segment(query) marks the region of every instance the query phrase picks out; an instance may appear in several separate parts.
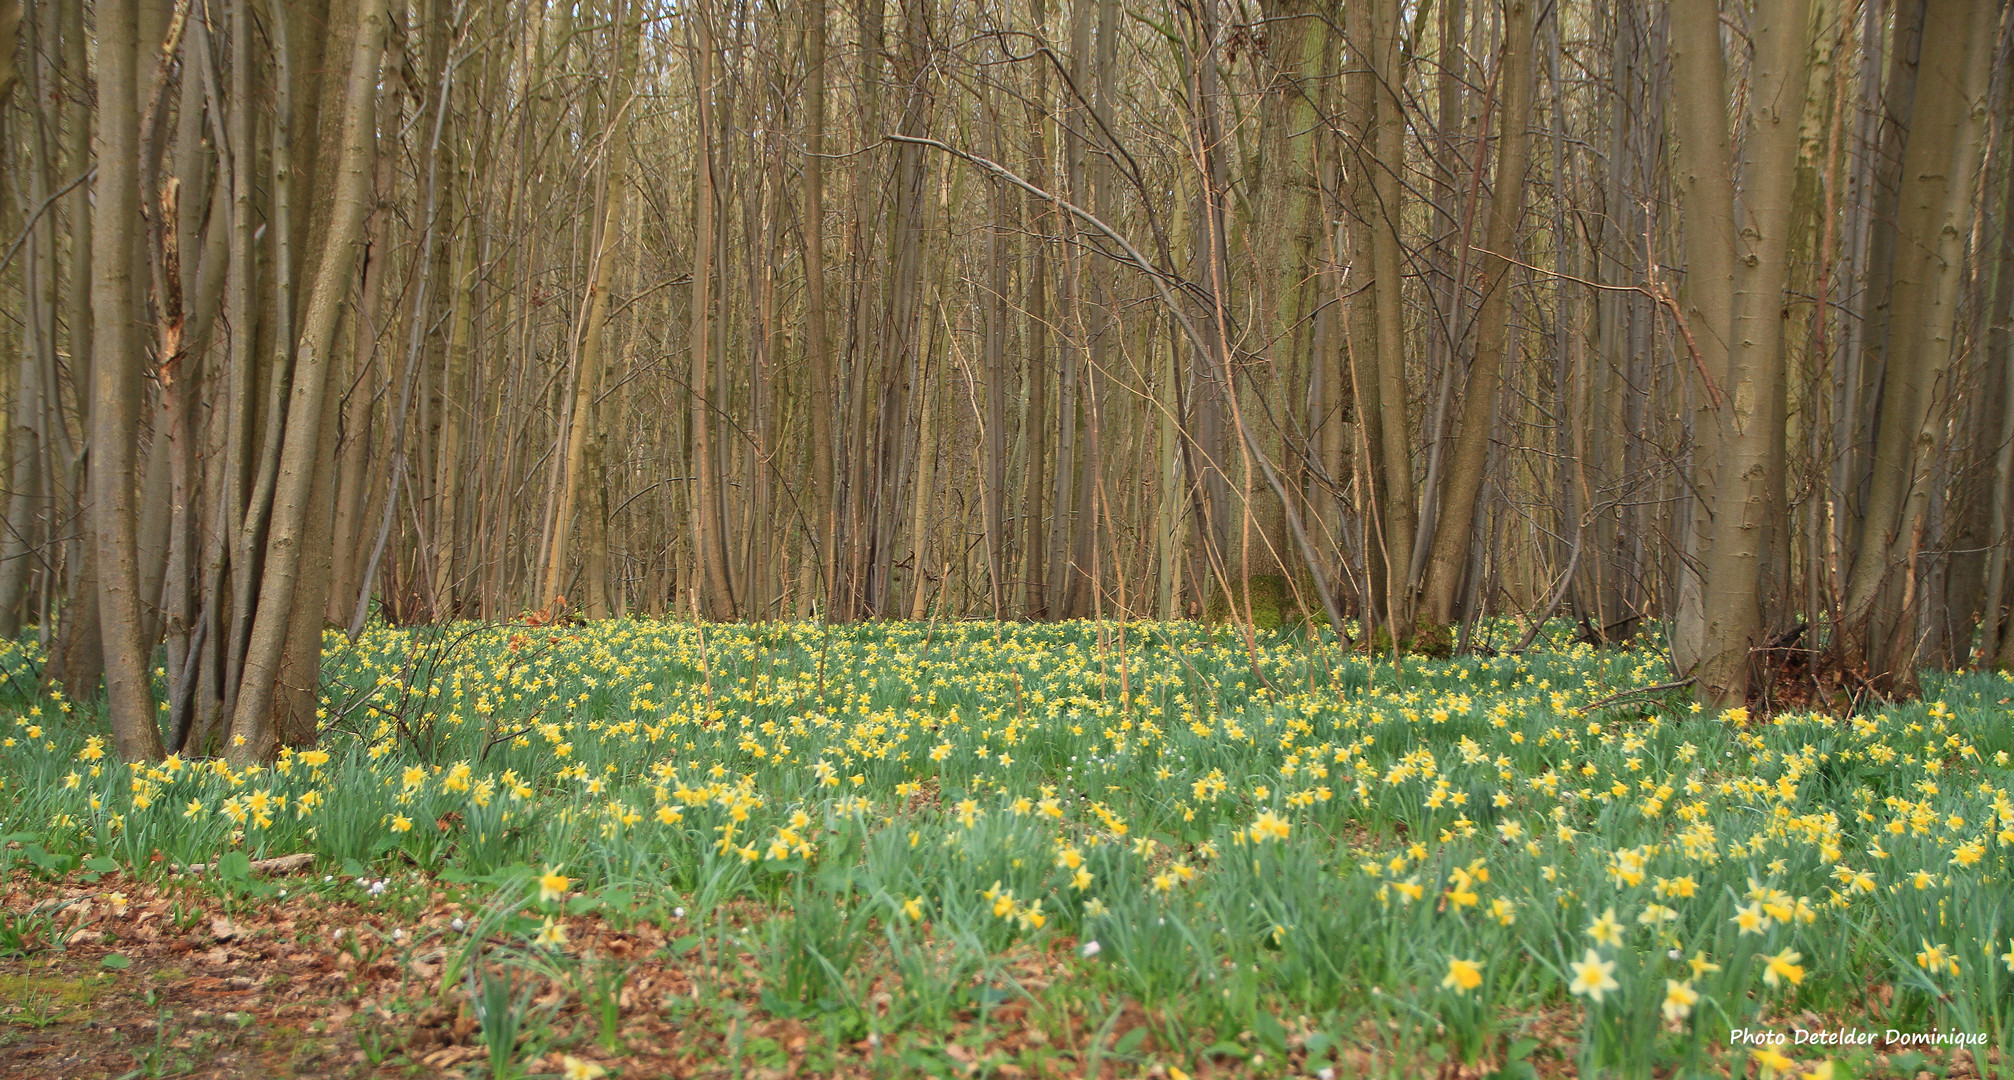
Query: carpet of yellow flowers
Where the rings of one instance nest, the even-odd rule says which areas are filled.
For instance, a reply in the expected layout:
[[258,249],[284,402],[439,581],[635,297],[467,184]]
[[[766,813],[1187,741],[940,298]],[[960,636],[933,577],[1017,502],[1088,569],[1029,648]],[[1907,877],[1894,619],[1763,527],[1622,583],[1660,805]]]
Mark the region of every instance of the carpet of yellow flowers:
[[[0,961],[22,962],[54,896],[120,910],[143,894],[243,912],[303,901],[353,915],[400,986],[368,1000],[378,1016],[432,1014],[451,1034],[359,1053],[360,1068],[472,1069],[485,1076],[794,1074],[1187,1077],[1198,1075],[2012,1075],[2004,1047],[2014,1027],[2013,681],[1995,673],[1930,678],[1925,699],[1845,715],[1700,713],[1654,653],[1563,644],[1489,658],[1370,657],[1306,635],[1184,623],[705,625],[620,620],[570,627],[380,628],[327,642],[322,742],[264,767],[232,768],[215,759],[119,764],[83,708],[35,692],[33,646],[0,646],[18,700],[0,748],[6,871],[17,885]],[[312,854],[308,874],[267,877],[267,859]],[[680,1053],[638,1045],[712,1032]],[[607,935],[640,933],[651,947],[610,949]]]

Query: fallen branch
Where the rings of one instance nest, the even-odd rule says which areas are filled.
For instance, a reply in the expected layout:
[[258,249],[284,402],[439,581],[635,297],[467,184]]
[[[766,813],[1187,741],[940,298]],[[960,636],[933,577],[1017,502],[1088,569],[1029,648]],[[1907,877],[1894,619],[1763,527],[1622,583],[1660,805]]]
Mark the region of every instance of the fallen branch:
[[[311,866],[316,858],[312,853],[297,853],[250,861],[250,870],[254,873],[269,873],[280,874],[291,873]],[[214,864],[198,863],[183,867],[181,872],[197,874],[214,868]]]

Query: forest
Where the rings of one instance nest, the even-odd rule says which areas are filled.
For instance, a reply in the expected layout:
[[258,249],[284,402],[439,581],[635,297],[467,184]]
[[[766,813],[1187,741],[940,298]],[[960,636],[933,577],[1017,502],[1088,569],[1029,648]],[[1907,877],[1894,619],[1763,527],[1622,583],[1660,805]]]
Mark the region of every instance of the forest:
[[1971,0],[0,0],[0,1023],[0,1074],[81,1078],[339,1076],[1266,1080],[1349,1077],[2010,1076],[2014,979],[2014,4]]
[[2014,372],[2014,119],[2007,10],[1984,0],[1553,0],[981,3],[359,0],[0,2],[0,285],[6,425],[0,635],[36,634],[47,684],[106,704],[123,757],[221,749],[248,762],[312,742],[323,632],[462,620],[1179,619],[1328,625],[1364,649],[1485,650],[1477,620],[1569,618],[1587,643],[1642,642],[1713,706],[1909,696],[1923,670],[2006,664]]

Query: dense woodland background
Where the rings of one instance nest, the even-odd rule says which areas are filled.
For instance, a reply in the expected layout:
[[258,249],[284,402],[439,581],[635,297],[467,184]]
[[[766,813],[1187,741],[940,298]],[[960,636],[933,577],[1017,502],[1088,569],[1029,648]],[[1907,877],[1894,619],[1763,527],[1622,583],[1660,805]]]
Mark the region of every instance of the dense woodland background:
[[2004,624],[2014,449],[2014,122],[2007,8],[1985,0],[1128,0],[846,0],[578,0],[0,0],[0,293],[6,427],[0,634],[36,628],[52,680],[80,700],[104,690],[123,755],[219,749],[246,759],[311,740],[324,625],[633,614],[710,619],[1315,617],[1352,625],[1359,643],[1465,648],[1481,615],[1568,616],[1597,644],[1644,637],[1716,705],[1791,686],[1908,692],[1920,667],[2014,661]]

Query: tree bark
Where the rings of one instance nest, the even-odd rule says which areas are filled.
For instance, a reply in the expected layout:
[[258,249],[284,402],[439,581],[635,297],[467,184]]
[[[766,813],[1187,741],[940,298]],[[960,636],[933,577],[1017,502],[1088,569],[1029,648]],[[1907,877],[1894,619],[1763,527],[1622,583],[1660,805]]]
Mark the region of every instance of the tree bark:
[[1922,478],[1940,441],[1935,406],[1953,355],[1963,250],[1970,233],[1974,176],[1978,161],[1998,9],[1961,0],[1928,0],[1924,15],[1924,53],[1903,169],[1891,303],[1912,316],[1890,324],[1877,434],[1859,547],[1853,554],[1836,649],[1877,685],[1903,693],[1914,688],[1917,611],[1903,581],[1910,580],[1930,497]]
[[1453,620],[1456,600],[1467,567],[1478,495],[1482,488],[1500,392],[1503,355],[1508,336],[1510,275],[1517,248],[1517,227],[1522,216],[1533,91],[1533,16],[1529,0],[1504,0],[1504,45],[1498,82],[1504,97],[1497,171],[1481,262],[1481,304],[1476,319],[1476,344],[1463,391],[1460,425],[1445,477],[1421,601],[1421,618],[1435,627],[1446,626]]
[[1704,637],[1696,684],[1700,697],[1715,708],[1744,704],[1767,630],[1761,603],[1769,533],[1780,525],[1771,518],[1782,483],[1778,445],[1787,366],[1784,355],[1788,261],[1800,126],[1807,94],[1810,0],[1764,0],[1755,10],[1751,31],[1755,51],[1742,144],[1744,203],[1735,212],[1739,224],[1724,398],[1711,416],[1718,451],[1713,502],[1706,541],[1702,607]]
[[714,42],[709,4],[701,3],[694,11],[693,25],[696,33],[695,84],[698,106],[698,187],[694,210],[696,236],[692,317],[688,345],[692,357],[690,381],[691,427],[694,446],[695,542],[704,583],[704,609],[709,619],[732,620],[736,604],[729,579],[715,451],[711,364],[714,347],[712,280],[716,269],[715,245],[720,223],[713,159],[713,76]]
[[813,525],[816,534],[823,613],[830,616],[835,598],[836,516],[833,408],[838,388],[834,380],[824,257],[824,194],[828,12],[824,0],[804,0],[806,64],[806,142],[802,193],[806,323],[805,349],[811,368],[807,407],[810,416],[812,481],[810,493]]
[[92,531],[97,557],[97,592],[109,711],[115,749],[126,760],[153,760],[164,754],[150,687],[143,641],[137,545],[137,502],[133,475],[139,418],[141,355],[135,332],[132,227],[138,219],[137,13],[133,0],[107,0],[97,8],[99,104],[98,174],[94,214],[102,225],[93,233],[93,307],[100,318],[93,361],[90,470]]
[[1406,369],[1406,342],[1400,229],[1404,220],[1405,121],[1400,94],[1403,82],[1399,0],[1373,0],[1372,61],[1375,67],[1375,162],[1369,175],[1376,217],[1371,223],[1371,269],[1375,299],[1375,380],[1382,415],[1379,430],[1383,488],[1377,507],[1383,523],[1383,556],[1386,566],[1386,614],[1395,643],[1412,637],[1416,582],[1410,577],[1410,561],[1415,542],[1417,507],[1414,480]]
[[1714,509],[1718,505],[1720,410],[1726,387],[1734,306],[1735,247],[1733,157],[1728,116],[1726,66],[1722,49],[1719,10],[1715,0],[1680,0],[1671,6],[1671,58],[1678,143],[1674,164],[1684,217],[1685,280],[1680,302],[1689,345],[1698,350],[1698,383],[1691,389],[1692,496],[1677,565],[1677,601],[1672,640],[1672,665],[1682,673],[1692,673],[1709,652],[1702,572],[1709,559]]
[[[330,226],[312,280],[294,355],[278,479],[240,688],[230,721],[231,739],[226,755],[238,762],[264,760],[282,744],[313,740],[313,726],[303,733],[296,715],[284,728],[277,708],[287,688],[280,685],[288,653],[298,651],[296,595],[327,584],[326,570],[308,550],[314,540],[312,515],[326,528],[327,506],[316,505],[315,494],[329,490],[325,464],[335,427],[327,418],[329,367],[337,323],[350,288],[371,182],[379,60],[383,48],[384,0],[358,0],[343,97],[341,154],[330,173]],[[309,609],[314,622],[319,624],[324,597],[315,595]],[[293,671],[295,679],[320,674],[315,672]]]

